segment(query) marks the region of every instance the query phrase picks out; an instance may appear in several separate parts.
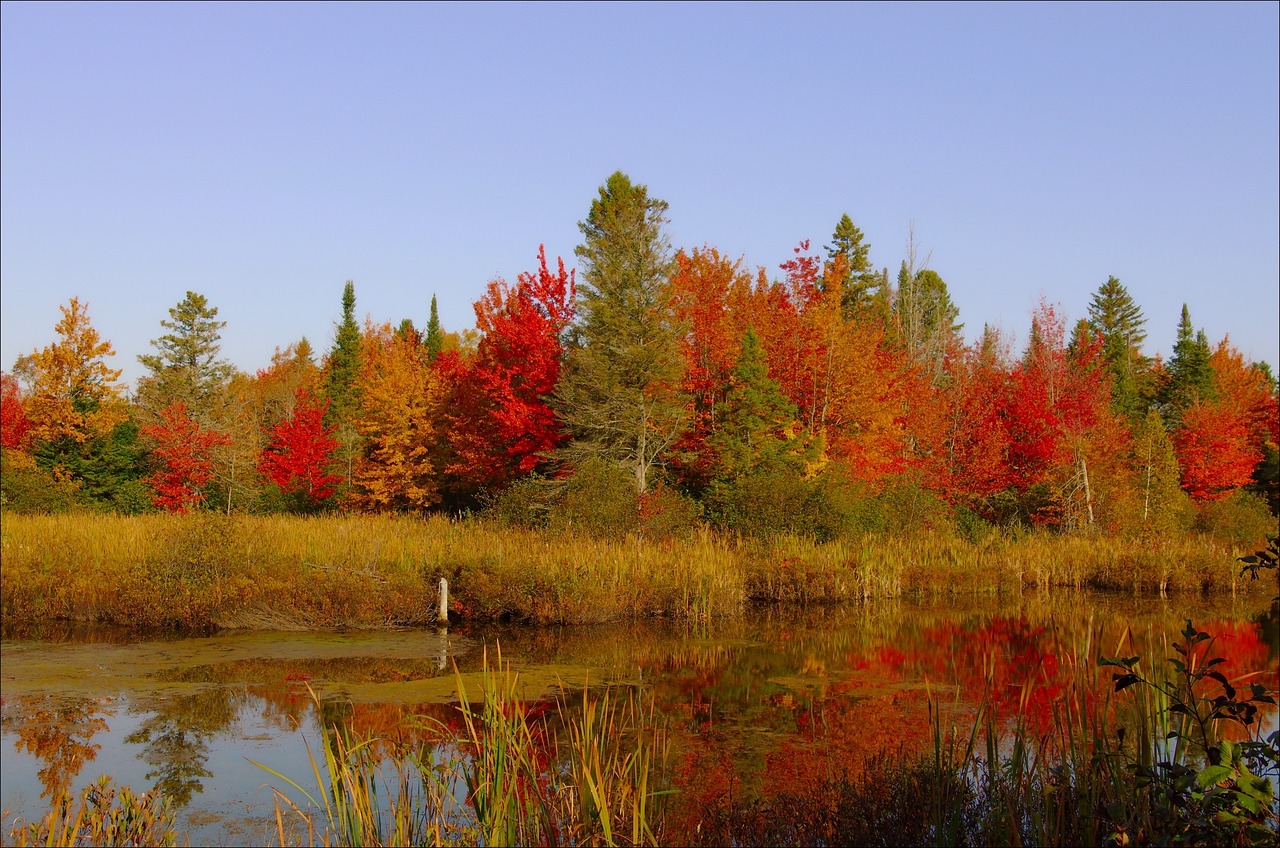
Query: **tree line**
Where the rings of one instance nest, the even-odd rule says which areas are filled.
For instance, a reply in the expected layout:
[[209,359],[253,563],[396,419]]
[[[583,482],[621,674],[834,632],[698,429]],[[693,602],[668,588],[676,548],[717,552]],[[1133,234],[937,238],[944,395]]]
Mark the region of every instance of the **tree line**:
[[305,338],[285,347],[257,374],[241,373],[220,357],[218,309],[194,291],[170,310],[131,397],[106,362],[114,348],[93,329],[86,304],[73,297],[63,309],[56,342],[17,359],[0,395],[0,480],[6,509],[41,511],[88,507],[131,513],[149,510],[462,512],[497,506],[535,521],[561,508],[590,479],[588,512],[612,501],[637,514],[679,510],[739,530],[829,531],[854,504],[907,495],[957,520],[1084,530],[1165,532],[1192,524],[1199,510],[1234,499],[1255,513],[1277,504],[1277,383],[1266,363],[1247,362],[1226,337],[1213,346],[1184,308],[1169,361],[1144,353],[1146,318],[1122,283],[1112,276],[1095,291],[1085,317],[1069,325],[1059,308],[1043,302],[1033,313],[1025,346],[1015,353],[1003,332],[988,326],[968,345],[944,279],[919,258],[913,239],[895,277],[872,264],[869,243],[846,214],[821,251],[802,241],[774,279],[709,246],[674,250],[667,235],[668,205],[620,172],[606,179],[581,223],[577,273],[544,255],[513,283],[494,279],[475,305],[476,329],[453,333],[441,328],[433,296],[427,325],[357,322],[355,284],[346,282],[332,344],[319,355]]

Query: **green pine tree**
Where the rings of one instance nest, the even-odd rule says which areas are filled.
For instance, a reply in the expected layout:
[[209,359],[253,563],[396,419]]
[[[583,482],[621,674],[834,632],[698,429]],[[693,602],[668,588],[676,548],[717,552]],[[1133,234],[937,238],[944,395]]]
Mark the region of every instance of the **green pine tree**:
[[336,326],[334,341],[327,358],[324,374],[324,388],[330,404],[325,417],[325,424],[336,427],[334,435],[339,441],[337,456],[343,470],[344,487],[349,488],[352,483],[355,462],[360,450],[360,438],[355,423],[360,401],[358,381],[360,366],[360,330],[355,317],[356,300],[353,281],[346,280],[342,297],[342,319]]
[[561,455],[575,465],[592,456],[616,462],[628,469],[640,494],[647,492],[653,472],[664,464],[667,451],[685,427],[686,415],[678,390],[682,367],[677,346],[679,333],[669,299],[670,247],[664,231],[668,203],[649,196],[647,186],[635,184],[622,172],[614,172],[600,189],[585,221],[578,224],[585,241],[574,250],[579,259],[578,322],[555,403],[573,439]]
[[843,214],[834,231],[831,244],[827,245],[827,257],[833,260],[838,256],[844,256],[844,270],[842,304],[842,312],[847,319],[863,314],[868,308],[874,306],[877,295],[883,291],[885,279],[881,274],[873,270],[869,258],[870,245],[864,241],[864,234],[852,221],[848,214]]
[[1188,308],[1184,302],[1182,309],[1176,340],[1168,368],[1169,378],[1161,398],[1166,421],[1172,430],[1181,419],[1181,412],[1198,401],[1212,399],[1215,395],[1212,369],[1210,363],[1211,351],[1204,330],[1194,331]]
[[768,375],[766,358],[758,336],[752,327],[743,337],[741,350],[729,389],[719,411],[720,427],[711,440],[720,460],[720,478],[730,480],[758,473],[789,472],[799,475],[804,472],[806,463],[817,459],[818,452],[797,420],[797,408],[784,394],[780,385]]
[[1131,419],[1142,416],[1149,402],[1151,360],[1142,353],[1142,346],[1147,336],[1144,328],[1146,321],[1140,308],[1117,278],[1111,276],[1094,294],[1088,309],[1088,326],[1103,337],[1103,355],[1112,376],[1113,392],[1113,409]]
[[330,423],[349,420],[358,406],[357,388],[356,384],[359,371],[360,330],[355,317],[355,305],[356,301],[353,282],[349,280],[345,283],[342,299],[342,320],[337,324],[334,342],[329,354],[324,383],[330,403],[328,417]]
[[141,355],[137,359],[151,372],[140,380],[136,403],[150,417],[179,400],[186,404],[192,418],[205,426],[209,426],[223,391],[236,370],[220,357],[220,332],[227,322],[216,320],[219,309],[210,306],[203,295],[188,291],[184,300],[169,310],[170,319],[161,321],[161,326],[169,332],[150,342],[157,353]]
[[443,346],[444,334],[439,320],[436,297],[433,293],[431,300],[429,320],[425,331],[424,344],[426,348],[429,362],[434,362],[440,354]]

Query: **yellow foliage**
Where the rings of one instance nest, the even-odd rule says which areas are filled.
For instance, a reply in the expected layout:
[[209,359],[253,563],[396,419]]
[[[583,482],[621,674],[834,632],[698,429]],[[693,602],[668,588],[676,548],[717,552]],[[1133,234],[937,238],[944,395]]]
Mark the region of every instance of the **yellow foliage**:
[[73,296],[67,306],[60,307],[63,316],[55,328],[60,337],[58,342],[19,358],[15,370],[26,378],[31,387],[27,402],[27,411],[34,424],[31,436],[38,441],[52,441],[68,437],[79,444],[108,432],[128,417],[116,383],[122,372],[105,366],[104,358],[115,354],[111,343],[102,339],[90,323],[86,305]]
[[440,379],[427,361],[425,348],[413,341],[396,335],[388,323],[378,327],[367,325],[361,341],[361,368],[359,376],[361,407],[359,430],[367,446],[354,471],[355,490],[350,497],[354,505],[365,510],[424,511],[440,500],[438,481],[438,452],[442,441],[440,412],[443,390]]

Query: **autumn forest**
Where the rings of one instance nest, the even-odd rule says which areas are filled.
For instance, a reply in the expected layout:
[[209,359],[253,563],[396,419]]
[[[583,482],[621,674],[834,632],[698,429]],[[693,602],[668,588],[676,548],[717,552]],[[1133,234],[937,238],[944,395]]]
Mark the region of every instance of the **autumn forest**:
[[71,297],[49,345],[20,358],[2,378],[3,509],[13,512],[140,512],[488,514],[510,523],[615,535],[703,525],[745,535],[795,534],[825,540],[862,532],[906,533],[921,528],[971,536],[996,529],[1139,536],[1273,527],[1277,498],[1277,382],[1267,363],[1249,362],[1225,338],[1211,343],[1184,304],[1175,347],[1167,362],[1144,351],[1146,318],[1118,278],[1101,281],[1084,316],[1072,321],[1050,302],[1034,310],[1017,351],[1000,329],[987,327],[968,345],[946,283],[910,246],[896,273],[875,266],[863,234],[846,214],[822,249],[802,241],[775,278],[709,246],[674,249],[665,233],[668,205],[619,172],[602,184],[582,223],[576,274],[539,249],[534,267],[513,281],[493,280],[475,305],[475,330],[441,328],[433,302],[426,326],[357,318],[357,291],[350,281],[335,301],[336,333],[324,352],[304,338],[278,349],[269,367],[247,375],[220,358],[218,308],[191,290],[163,319],[136,390],[128,393],[107,361],[114,347],[94,329],[88,304]]

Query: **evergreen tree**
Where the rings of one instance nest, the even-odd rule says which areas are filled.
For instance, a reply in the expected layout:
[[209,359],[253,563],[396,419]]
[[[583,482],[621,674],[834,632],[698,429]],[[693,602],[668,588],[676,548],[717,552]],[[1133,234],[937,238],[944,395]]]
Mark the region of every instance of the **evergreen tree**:
[[1169,379],[1162,396],[1166,420],[1172,428],[1180,422],[1182,410],[1201,400],[1209,400],[1214,397],[1213,372],[1210,363],[1211,351],[1204,330],[1194,331],[1188,308],[1184,302],[1172,356],[1168,364]]
[[806,463],[815,460],[818,454],[810,439],[804,438],[803,427],[797,419],[797,407],[785,396],[780,385],[768,376],[767,361],[759,339],[752,327],[743,337],[740,355],[719,414],[720,428],[712,439],[720,464],[720,477],[730,480],[752,474],[785,471],[802,475]]
[[434,362],[440,354],[443,346],[444,336],[438,316],[436,295],[432,294],[429,320],[425,331],[424,344],[426,348],[429,362]]
[[685,410],[677,391],[681,377],[681,361],[677,347],[678,329],[672,313],[668,279],[672,263],[669,242],[663,231],[668,204],[650,196],[646,186],[634,184],[624,173],[616,172],[602,185],[585,221],[578,224],[585,241],[574,250],[581,263],[577,311],[576,344],[568,353],[565,376],[557,392],[557,406],[573,439],[561,454],[574,465],[592,456],[618,462],[631,473],[638,493],[647,492],[652,471],[663,464],[668,449],[685,427]]
[[1131,419],[1142,415],[1145,404],[1146,387],[1149,383],[1151,362],[1142,352],[1142,345],[1148,335],[1143,328],[1146,322],[1141,310],[1118,279],[1112,276],[1095,293],[1088,308],[1088,326],[1103,337],[1103,356],[1112,374],[1113,386],[1113,409]]
[[843,214],[834,231],[831,244],[827,246],[827,257],[833,260],[839,255],[845,258],[842,297],[842,311],[846,318],[853,317],[874,304],[876,296],[883,290],[885,279],[872,268],[869,258],[870,245],[865,243],[862,231],[855,226],[848,214]]
[[356,384],[360,368],[359,352],[360,342],[360,330],[355,317],[355,305],[356,301],[353,282],[349,280],[345,283],[342,299],[342,319],[336,326],[335,338],[329,354],[324,382],[326,393],[330,401],[326,422],[333,423],[349,420],[358,405],[357,389]]
[[138,405],[152,417],[157,416],[161,410],[177,402],[185,403],[192,418],[204,426],[209,426],[220,396],[235,371],[229,362],[220,358],[220,332],[227,322],[217,320],[218,308],[210,306],[203,295],[188,290],[185,298],[169,311],[169,320],[161,320],[161,326],[169,332],[150,342],[157,353],[141,355],[137,359],[151,372],[140,380],[137,396]]
[[899,317],[895,323],[901,328],[900,340],[910,356],[918,362],[928,363],[940,369],[944,356],[959,340],[963,325],[957,322],[959,311],[951,300],[946,284],[939,274],[927,268],[910,275],[904,261],[900,274],[895,307]]

